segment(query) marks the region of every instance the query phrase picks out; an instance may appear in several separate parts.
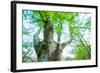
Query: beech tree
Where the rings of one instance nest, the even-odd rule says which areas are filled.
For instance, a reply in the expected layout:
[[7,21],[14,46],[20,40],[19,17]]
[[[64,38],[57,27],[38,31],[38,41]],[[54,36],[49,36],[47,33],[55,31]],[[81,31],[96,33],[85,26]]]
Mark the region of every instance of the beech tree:
[[[28,15],[31,19],[30,23],[32,23],[38,27],[36,32],[33,31],[34,34],[33,34],[31,38],[33,39],[29,46],[34,47],[35,52],[37,57],[37,61],[36,59],[35,61],[41,62],[42,61],[61,61],[62,59],[62,54],[63,50],[66,46],[70,44],[74,41],[77,41],[78,43],[79,44],[75,44],[75,50],[74,48],[75,55],[75,59],[89,59],[91,57],[90,44],[91,43],[86,43],[88,42],[84,39],[83,35],[85,34],[83,34],[86,30],[90,31],[91,20],[90,16],[89,16],[83,20],[79,21],[80,15],[82,13],[70,12],[58,12],[54,11],[56,12],[48,11],[30,11],[31,13],[31,15]],[[67,40],[63,42],[61,42],[61,38],[63,34],[65,35],[69,34],[69,36],[68,40]],[[26,56],[25,53],[27,54],[25,51],[23,54],[23,59],[24,59],[27,57],[28,60],[29,58],[32,63],[34,60],[32,57]],[[29,30],[26,30],[23,25],[23,35],[26,35],[30,34]],[[68,33],[67,33],[63,31],[64,25],[67,25],[68,27],[68,29],[66,29],[70,32]],[[81,54],[82,52],[87,54],[88,55],[87,57],[83,55],[84,56],[80,56],[80,52]],[[41,33],[42,32],[43,34],[43,39],[41,40],[39,36]],[[54,37],[55,35],[54,34],[58,35],[57,36],[57,40],[55,42]],[[23,44],[23,47],[30,48],[25,44]],[[78,45],[81,45],[81,49],[84,51],[79,51],[80,46]],[[25,18],[25,14],[23,14],[24,19]],[[24,60],[23,60],[24,63],[25,60]],[[85,14],[84,12],[83,14]]]

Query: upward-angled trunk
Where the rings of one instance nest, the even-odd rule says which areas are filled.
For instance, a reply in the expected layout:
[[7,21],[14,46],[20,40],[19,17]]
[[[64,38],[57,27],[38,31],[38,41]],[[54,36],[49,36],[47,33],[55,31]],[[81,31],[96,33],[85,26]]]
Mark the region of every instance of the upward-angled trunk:
[[52,41],[53,39],[53,27],[51,21],[48,19],[45,24],[44,27],[44,42],[48,43]]
[[42,43],[41,44],[41,55],[39,59],[39,61],[48,61],[49,59],[49,50],[52,45],[53,37],[53,27],[49,19],[45,22],[44,29],[44,39]]
[[56,48],[56,52],[57,52],[56,56],[56,60],[59,61],[61,60],[61,57],[62,51],[60,43],[61,35],[58,35],[58,39],[57,43],[58,41]]

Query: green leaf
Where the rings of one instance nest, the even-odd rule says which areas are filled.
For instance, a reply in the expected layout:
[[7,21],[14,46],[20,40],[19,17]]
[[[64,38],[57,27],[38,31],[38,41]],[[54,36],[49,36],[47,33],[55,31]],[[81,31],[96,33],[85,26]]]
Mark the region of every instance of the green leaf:
[[61,28],[56,28],[56,30],[57,34],[61,34]]

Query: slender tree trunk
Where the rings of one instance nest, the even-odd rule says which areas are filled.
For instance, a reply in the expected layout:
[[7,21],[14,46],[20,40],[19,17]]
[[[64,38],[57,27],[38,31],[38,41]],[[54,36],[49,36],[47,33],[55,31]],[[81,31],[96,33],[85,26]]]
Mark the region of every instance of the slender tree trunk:
[[61,60],[61,55],[62,51],[60,43],[61,35],[62,34],[58,35],[58,39],[57,43],[58,41],[56,48],[57,53],[56,56],[56,60],[59,61]]

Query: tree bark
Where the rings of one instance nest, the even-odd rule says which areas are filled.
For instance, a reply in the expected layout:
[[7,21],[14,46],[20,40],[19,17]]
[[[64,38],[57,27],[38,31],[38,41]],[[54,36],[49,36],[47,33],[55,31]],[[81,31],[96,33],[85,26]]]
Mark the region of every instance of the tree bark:
[[41,54],[39,58],[39,61],[48,61],[49,59],[49,55],[50,51],[49,50],[51,49],[53,38],[53,27],[51,22],[49,18],[48,18],[45,23],[44,26],[44,39],[42,43],[41,44],[41,48],[40,46],[41,50]]

